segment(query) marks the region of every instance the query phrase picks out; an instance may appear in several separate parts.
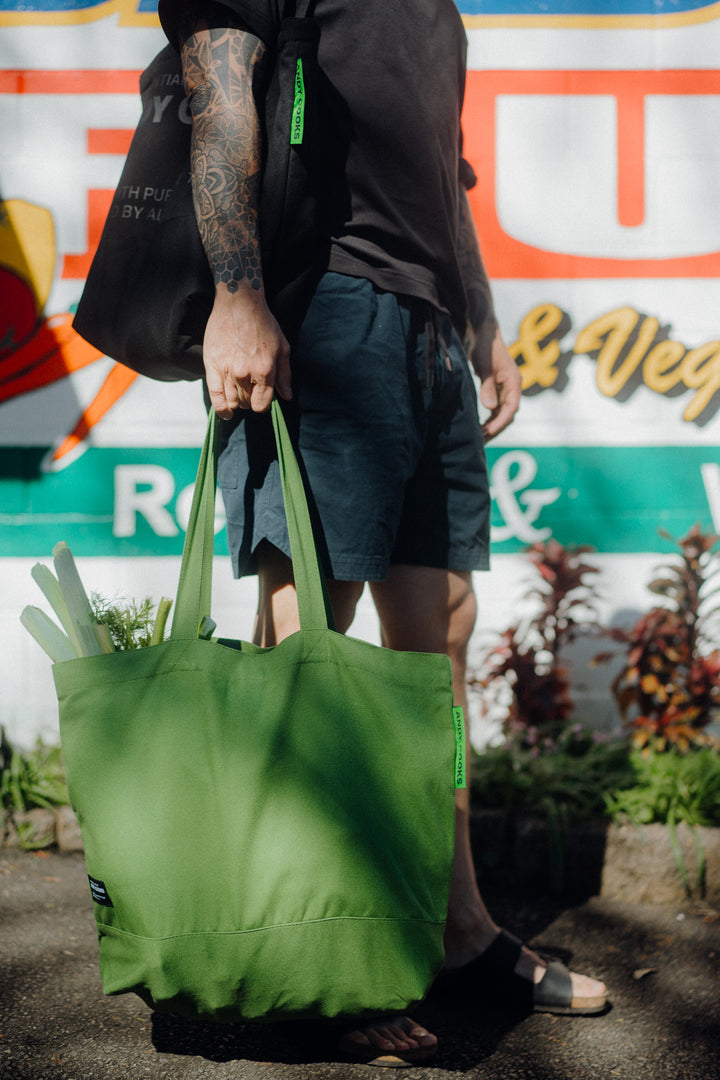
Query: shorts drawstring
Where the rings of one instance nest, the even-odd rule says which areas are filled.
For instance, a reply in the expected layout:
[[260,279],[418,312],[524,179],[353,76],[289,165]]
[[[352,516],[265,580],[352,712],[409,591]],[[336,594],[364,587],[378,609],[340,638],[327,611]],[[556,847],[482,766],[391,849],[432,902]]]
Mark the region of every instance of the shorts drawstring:
[[440,315],[436,308],[428,304],[426,308],[425,323],[426,348],[426,388],[432,388],[435,383],[435,367],[436,355],[439,349],[443,355],[446,369],[452,372],[452,364],[448,347],[439,327]]
[[425,327],[426,347],[425,359],[426,373],[426,388],[433,388],[435,381],[435,357],[437,345],[437,313],[431,305],[426,305]]

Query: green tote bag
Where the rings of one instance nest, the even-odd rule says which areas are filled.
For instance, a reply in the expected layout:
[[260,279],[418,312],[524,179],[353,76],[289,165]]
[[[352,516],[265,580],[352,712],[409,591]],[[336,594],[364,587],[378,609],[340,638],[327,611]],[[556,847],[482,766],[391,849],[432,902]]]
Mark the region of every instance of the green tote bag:
[[327,1018],[401,1011],[423,997],[440,965],[452,864],[457,753],[449,661],[446,656],[395,652],[338,634],[332,628],[299,469],[280,408],[274,403],[273,412],[302,628],[273,648],[260,648],[246,642],[198,638],[198,626],[210,608],[218,420],[212,414],[200,463],[169,640],[151,647],[66,661],[54,666],[63,749],[71,801],[80,822],[99,938],[100,966],[105,993],[135,992],[155,1009],[217,1020]]

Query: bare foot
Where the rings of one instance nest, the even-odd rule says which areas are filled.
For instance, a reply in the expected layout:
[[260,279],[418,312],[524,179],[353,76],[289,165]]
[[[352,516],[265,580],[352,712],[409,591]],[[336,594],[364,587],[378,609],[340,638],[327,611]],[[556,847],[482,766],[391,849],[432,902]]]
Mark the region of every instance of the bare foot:
[[437,1051],[437,1038],[407,1016],[389,1016],[376,1019],[345,1034],[340,1041],[340,1049],[349,1056],[367,1063],[387,1067],[400,1067],[428,1059]]

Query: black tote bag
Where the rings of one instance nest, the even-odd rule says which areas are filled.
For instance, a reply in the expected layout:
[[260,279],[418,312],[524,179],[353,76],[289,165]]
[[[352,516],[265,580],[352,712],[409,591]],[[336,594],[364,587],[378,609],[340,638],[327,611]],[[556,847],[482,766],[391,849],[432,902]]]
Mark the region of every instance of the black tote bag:
[[[76,332],[108,356],[142,374],[165,381],[198,379],[202,376],[202,340],[214,297],[214,284],[195,220],[190,179],[191,118],[185,97],[179,53],[168,44],[140,76],[142,113],[73,322]],[[325,148],[328,120],[320,116],[317,51],[320,30],[312,16],[312,0],[301,0],[293,14],[283,18],[272,72],[262,114],[264,155],[259,211],[266,296],[271,310],[292,342],[327,257],[328,227],[326,223],[328,170]]]

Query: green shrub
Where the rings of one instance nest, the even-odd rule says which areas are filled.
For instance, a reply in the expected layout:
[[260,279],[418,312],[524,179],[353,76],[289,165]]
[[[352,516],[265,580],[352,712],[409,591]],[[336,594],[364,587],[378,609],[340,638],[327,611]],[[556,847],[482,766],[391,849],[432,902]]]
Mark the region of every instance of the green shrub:
[[[4,732],[0,728],[0,824],[3,816],[14,816],[35,808],[50,809],[57,806],[67,805],[69,801],[60,747],[47,747],[40,743],[27,754],[11,747]],[[53,841],[53,835],[37,836],[30,822],[18,822],[17,829],[20,846],[28,850],[49,846]]]
[[633,785],[608,792],[605,796],[607,811],[616,821],[627,820],[635,824],[683,822],[691,826],[720,826],[720,755],[714,748],[704,748],[685,753],[674,751],[646,754],[634,749],[629,756],[634,778]]
[[601,736],[576,724],[565,728],[549,746],[527,746],[526,735],[511,737],[502,746],[489,748],[474,757],[472,769],[472,787],[475,804],[482,807],[502,809],[514,814],[535,815],[549,818],[566,817],[572,820],[588,821],[606,815],[605,793],[610,788],[621,788],[633,782],[633,772],[629,761],[627,740]]
[[632,786],[608,791],[605,796],[607,812],[616,821],[641,825],[658,823],[667,825],[671,846],[679,874],[688,893],[692,890],[677,834],[677,825],[684,823],[691,828],[695,844],[697,871],[694,887],[702,894],[705,877],[705,853],[697,830],[697,826],[720,826],[720,755],[714,747],[707,747],[684,753],[674,749],[651,753],[634,750],[629,757],[635,778]]

